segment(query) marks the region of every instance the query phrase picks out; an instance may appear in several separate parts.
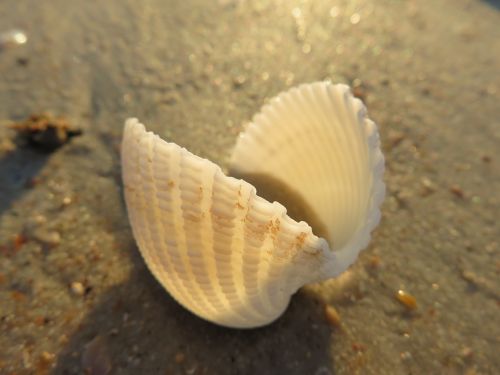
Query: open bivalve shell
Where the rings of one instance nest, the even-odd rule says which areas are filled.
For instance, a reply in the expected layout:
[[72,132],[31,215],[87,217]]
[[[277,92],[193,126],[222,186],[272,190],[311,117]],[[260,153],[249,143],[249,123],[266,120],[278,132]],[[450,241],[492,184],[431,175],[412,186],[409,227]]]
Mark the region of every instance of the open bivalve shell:
[[384,197],[383,171],[384,161],[375,124],[367,118],[363,104],[352,96],[347,86],[318,82],[297,87],[279,95],[263,108],[239,138],[231,159],[230,169],[232,174],[260,182],[263,186],[275,185],[297,197],[318,224],[322,237],[316,236],[307,222],[291,219],[283,205],[258,196],[255,187],[244,180],[226,176],[219,166],[149,132],[135,119],[126,120],[122,148],[122,170],[127,208],[134,235],[142,255],[153,274],[177,301],[198,316],[220,325],[238,328],[250,328],[269,324],[284,312],[293,294],[303,285],[337,276],[355,260],[360,250],[368,244],[371,230],[377,225],[380,217],[379,207]]

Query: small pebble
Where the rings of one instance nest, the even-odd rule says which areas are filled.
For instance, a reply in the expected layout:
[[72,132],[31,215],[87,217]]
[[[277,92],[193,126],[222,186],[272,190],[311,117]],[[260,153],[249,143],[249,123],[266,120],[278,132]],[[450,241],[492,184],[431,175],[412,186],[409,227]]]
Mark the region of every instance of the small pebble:
[[55,354],[44,351],[41,355],[40,358],[45,361],[50,362],[54,360],[55,358]]
[[302,46],[302,52],[305,54],[309,54],[311,52],[312,46],[308,43],[304,43]]
[[119,334],[119,330],[116,328],[114,328],[109,332],[110,336],[117,336]]
[[51,368],[56,356],[55,355],[54,353],[50,353],[46,351],[42,352],[36,364],[37,372],[38,373],[44,373],[50,368]]
[[72,282],[70,286],[71,291],[77,296],[83,296],[85,292],[85,289],[82,283],[80,282]]
[[474,354],[473,349],[469,347],[465,347],[461,350],[460,355],[463,359],[468,360],[472,358]]
[[397,146],[406,138],[404,133],[397,131],[389,131],[389,135],[388,136],[390,149],[394,148]]
[[239,87],[243,85],[246,81],[246,77],[243,75],[239,75],[233,79],[233,84],[235,87]]
[[410,352],[407,351],[405,352],[400,353],[400,356],[401,360],[406,361],[411,360],[412,358],[412,356]]
[[38,214],[33,217],[33,221],[37,224],[43,224],[47,222],[47,218],[45,216]]
[[14,142],[11,141],[13,140],[7,139],[2,139],[0,142],[0,152],[4,153],[8,153],[14,151],[16,148],[16,146]]
[[362,352],[366,350],[366,346],[363,344],[359,342],[353,342],[351,346],[352,350],[356,352]]
[[481,157],[481,159],[483,162],[484,163],[491,163],[491,156],[487,155],[483,155],[483,157]]
[[61,241],[61,235],[56,231],[48,231],[42,228],[39,228],[34,230],[32,234],[34,239],[42,243],[43,244],[50,246],[58,246]]
[[338,16],[340,12],[339,11],[339,7],[337,6],[335,6],[330,9],[329,13],[332,18],[334,18]]
[[463,199],[465,198],[465,194],[463,190],[457,185],[452,185],[449,189],[449,190],[452,194],[458,198]]
[[19,233],[15,235],[13,239],[13,245],[15,250],[18,251],[27,241],[27,239],[23,234]]
[[355,13],[351,15],[350,20],[351,24],[355,25],[359,23],[360,22],[360,18],[361,18],[359,13]]
[[175,358],[175,362],[178,364],[182,364],[185,360],[185,354],[181,352],[177,352],[179,353],[176,353]]
[[420,196],[424,197],[429,195],[435,192],[436,189],[434,183],[429,179],[425,177],[424,176],[421,180],[422,188],[420,195]]
[[34,324],[38,326],[43,326],[47,324],[50,320],[46,317],[42,316],[44,315],[38,315],[40,316],[36,316],[34,320]]
[[491,160],[491,156],[487,155],[483,155],[482,158],[481,158],[484,163],[490,163],[492,159]]
[[396,294],[396,299],[401,303],[409,310],[415,310],[417,307],[417,303],[416,298],[412,295],[402,290],[398,290]]
[[336,309],[333,306],[329,305],[325,305],[324,312],[326,320],[330,325],[335,327],[339,327],[341,323],[341,319],[340,315]]
[[379,255],[372,255],[369,259],[367,264],[369,268],[375,270],[375,269],[379,269],[381,267],[382,263],[381,259]]
[[63,334],[59,337],[58,342],[59,343],[63,345],[67,344],[69,341],[69,339],[67,335],[65,334]]
[[358,98],[364,102],[366,102],[367,96],[367,89],[365,84],[358,78],[357,78],[352,81],[352,92],[355,97]]
[[14,301],[19,302],[25,302],[26,298],[26,294],[23,293],[15,290],[11,292],[11,297]]

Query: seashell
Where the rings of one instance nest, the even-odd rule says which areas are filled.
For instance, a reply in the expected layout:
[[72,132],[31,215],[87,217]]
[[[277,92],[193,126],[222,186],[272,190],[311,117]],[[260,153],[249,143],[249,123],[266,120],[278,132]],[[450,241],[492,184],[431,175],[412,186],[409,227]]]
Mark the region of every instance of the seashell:
[[288,306],[291,296],[304,284],[320,281],[339,275],[355,260],[360,250],[368,245],[371,230],[378,224],[385,187],[382,180],[384,161],[375,124],[367,118],[364,105],[352,96],[347,86],[318,82],[297,87],[279,95],[264,107],[238,139],[230,164],[231,174],[261,183],[264,188],[271,183],[295,198],[289,204],[305,207],[309,218],[317,224],[322,237],[315,236],[307,222],[292,220],[284,206],[276,201],[272,203],[258,195],[254,186],[245,180],[226,176],[219,166],[149,132],[135,119],[126,120],[122,145],[122,170],[127,208],[134,236],[147,265],[157,279],[179,303],[198,316],[217,324],[237,328],[248,328],[266,325],[278,318]]

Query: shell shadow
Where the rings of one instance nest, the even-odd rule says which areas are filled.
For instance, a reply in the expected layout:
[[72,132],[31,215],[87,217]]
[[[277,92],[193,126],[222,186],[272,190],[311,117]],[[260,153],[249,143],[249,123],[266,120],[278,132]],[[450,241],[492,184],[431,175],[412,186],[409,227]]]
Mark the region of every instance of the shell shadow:
[[[59,357],[52,374],[83,374],[85,366],[89,374],[105,374],[104,369],[111,367],[110,373],[129,374],[250,374],[334,374],[330,357],[331,329],[324,319],[322,304],[311,294],[302,290],[294,296],[288,309],[282,317],[267,327],[250,330],[237,330],[220,327],[196,317],[182,307],[166,293],[149,272],[130,238],[129,245],[133,270],[128,282],[112,288],[102,296],[94,309],[90,312],[74,334]],[[90,351],[88,343],[93,343]]]
[[17,146],[14,150],[5,154],[0,160],[0,216],[4,212],[18,199],[28,190],[36,184],[35,178],[52,155],[50,154],[26,147]]

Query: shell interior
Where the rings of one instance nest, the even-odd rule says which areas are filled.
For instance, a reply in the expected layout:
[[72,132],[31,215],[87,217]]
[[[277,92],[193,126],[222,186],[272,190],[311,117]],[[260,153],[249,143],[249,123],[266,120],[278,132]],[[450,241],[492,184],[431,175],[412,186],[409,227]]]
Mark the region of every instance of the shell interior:
[[348,86],[326,82],[317,82],[296,87],[276,97],[257,114],[238,140],[231,159],[230,174],[256,181],[256,186],[264,186],[270,181],[304,200],[303,206],[312,213],[305,215],[311,217],[319,224],[313,225],[313,230],[327,239],[331,249],[338,253],[338,263],[329,267],[325,272],[325,278],[335,276],[344,271],[356,258],[360,250],[368,245],[371,232],[380,220],[380,207],[385,194],[385,186],[382,179],[384,168],[384,159],[380,149],[379,137],[376,126],[366,115],[366,109],[362,102],[351,94]]

